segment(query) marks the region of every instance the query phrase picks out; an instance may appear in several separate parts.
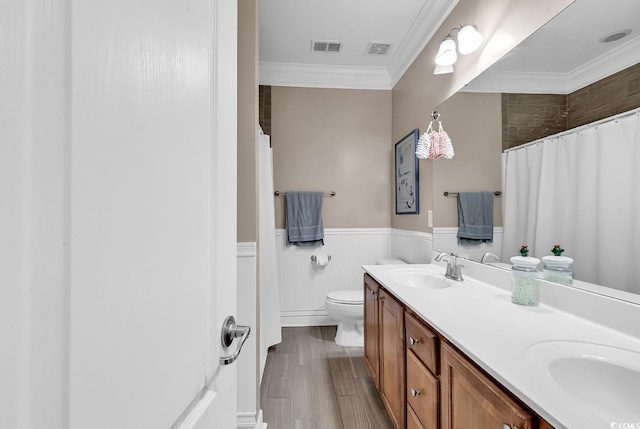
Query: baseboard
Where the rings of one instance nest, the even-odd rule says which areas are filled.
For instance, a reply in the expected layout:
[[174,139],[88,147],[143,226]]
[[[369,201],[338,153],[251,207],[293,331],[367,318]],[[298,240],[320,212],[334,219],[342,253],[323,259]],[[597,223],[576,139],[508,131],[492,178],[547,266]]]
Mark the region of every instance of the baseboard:
[[281,322],[283,327],[321,326],[326,326],[337,325],[337,322],[330,317],[324,309],[320,310],[307,310],[285,311],[281,311]]
[[237,429],[244,429],[248,428],[253,429],[267,429],[267,424],[263,420],[263,414],[261,409],[256,413],[237,413]]

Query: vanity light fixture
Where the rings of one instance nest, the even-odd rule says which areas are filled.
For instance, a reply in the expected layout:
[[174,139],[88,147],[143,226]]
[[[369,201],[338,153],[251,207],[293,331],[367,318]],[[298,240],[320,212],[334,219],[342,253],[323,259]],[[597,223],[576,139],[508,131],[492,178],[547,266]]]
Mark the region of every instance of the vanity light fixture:
[[456,44],[451,36],[447,36],[441,43],[437,54],[435,60],[436,65],[441,66],[451,66],[457,61]]
[[462,55],[466,55],[476,51],[480,46],[482,44],[483,38],[482,34],[477,30],[476,26],[472,25],[466,25],[461,28],[458,32],[457,38],[458,40],[458,50]]
[[434,75],[445,74],[453,73],[454,69],[453,65],[444,66],[436,65],[433,73]]
[[[438,68],[441,67],[448,67],[453,66],[457,60],[456,48],[459,53],[463,55],[469,54],[477,50],[482,43],[483,37],[475,25],[465,25],[461,24],[460,27],[453,28],[449,34],[444,39],[441,43],[435,59],[436,67],[433,74],[451,73],[453,70]],[[456,32],[454,40],[453,32]]]

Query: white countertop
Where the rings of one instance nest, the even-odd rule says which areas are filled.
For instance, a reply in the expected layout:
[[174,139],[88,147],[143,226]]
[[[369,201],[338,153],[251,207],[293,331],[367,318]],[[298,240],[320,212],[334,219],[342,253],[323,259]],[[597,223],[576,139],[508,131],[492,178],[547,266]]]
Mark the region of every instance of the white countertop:
[[[426,269],[440,276],[445,272],[441,266],[429,264],[411,265],[367,265],[362,268],[446,338],[525,403],[558,429],[562,428],[599,429],[614,427],[612,423],[631,423],[640,428],[640,397],[636,398],[638,405],[638,416],[611,416],[611,420],[607,421],[592,413],[588,405],[565,391],[553,381],[545,363],[528,351],[533,345],[555,341],[572,342],[579,347],[585,343],[595,343],[640,353],[640,339],[543,303],[535,307],[524,307],[512,303],[510,293],[502,288],[493,286],[473,278],[466,277],[464,282],[452,282],[452,287],[441,289],[408,286],[389,280],[388,273],[393,270],[412,267]],[[640,317],[628,322],[640,323]]]

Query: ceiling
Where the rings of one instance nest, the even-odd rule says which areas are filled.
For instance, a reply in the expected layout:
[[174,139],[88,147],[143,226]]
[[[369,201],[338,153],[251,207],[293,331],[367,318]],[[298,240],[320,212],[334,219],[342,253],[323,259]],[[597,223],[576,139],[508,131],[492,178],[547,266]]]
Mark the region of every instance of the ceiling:
[[[391,89],[404,73],[431,38],[433,34],[455,6],[459,0],[405,0],[401,2],[386,0],[259,0],[259,41],[260,83],[266,85],[353,88],[380,89]],[[340,53],[322,52],[311,52],[312,41],[338,41],[344,43]],[[386,55],[367,55],[367,48],[370,42],[392,43]]]
[[[459,0],[403,0],[399,8],[399,2],[386,0],[259,0],[259,39],[260,83],[264,85],[370,89],[392,89],[455,6]],[[567,93],[640,62],[640,4],[639,0],[610,0],[606,5],[600,0],[576,0],[573,4],[467,86],[466,91],[499,92]],[[340,53],[312,51],[312,41],[343,42]],[[370,42],[391,43],[387,55],[368,55],[367,49]],[[615,42],[603,44],[598,40],[622,29],[632,29],[628,36]]]

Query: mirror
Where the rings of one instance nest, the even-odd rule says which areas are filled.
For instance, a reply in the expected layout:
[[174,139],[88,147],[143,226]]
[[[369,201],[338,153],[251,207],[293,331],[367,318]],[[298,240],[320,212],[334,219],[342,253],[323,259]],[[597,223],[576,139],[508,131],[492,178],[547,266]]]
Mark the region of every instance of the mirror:
[[[462,92],[484,92],[558,94],[568,94],[639,62],[640,58],[633,59],[628,46],[640,46],[640,25],[634,17],[640,16],[640,3],[635,0],[617,0],[615,9],[602,7],[601,3],[594,0],[577,0],[574,3],[468,85]],[[437,227],[434,231],[434,249],[440,251],[467,253],[470,259],[478,261],[487,252],[493,252],[501,256],[502,261],[508,261],[510,256],[515,256],[517,249],[503,252],[501,248],[501,237],[495,236],[493,245],[457,247],[454,236],[436,233]],[[632,31],[626,37],[608,44],[599,41],[618,33],[625,33],[627,29]],[[530,72],[527,79],[508,79],[504,76],[518,76],[513,72]],[[469,185],[466,189],[459,185],[449,185],[452,191],[474,190]],[[616,70],[593,66],[604,62],[620,68]],[[443,198],[440,190],[434,190],[434,198]],[[493,202],[500,206],[503,200],[497,197]],[[456,122],[465,122],[463,117],[455,117]],[[552,89],[543,90],[542,86],[550,84]],[[495,264],[504,268],[511,268],[506,264]],[[611,290],[612,295],[619,295],[617,291]],[[582,282],[574,282],[574,285],[581,286]],[[630,59],[630,63],[619,65]],[[596,68],[601,74],[596,76]],[[493,258],[489,256],[489,260],[493,263]],[[452,121],[450,116],[448,124]]]

